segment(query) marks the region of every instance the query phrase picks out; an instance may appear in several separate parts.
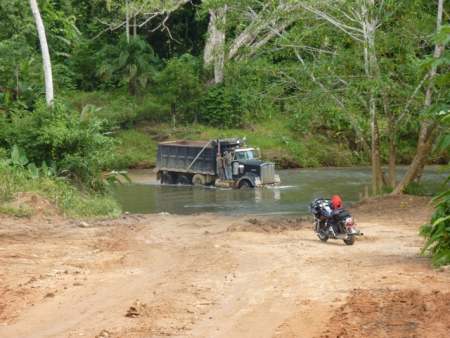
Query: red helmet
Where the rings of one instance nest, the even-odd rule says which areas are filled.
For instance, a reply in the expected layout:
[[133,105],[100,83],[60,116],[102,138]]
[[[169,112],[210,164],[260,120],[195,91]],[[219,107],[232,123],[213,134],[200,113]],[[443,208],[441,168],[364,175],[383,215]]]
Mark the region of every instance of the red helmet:
[[343,204],[341,197],[338,195],[333,195],[331,199],[331,206],[333,209],[337,209],[342,208]]

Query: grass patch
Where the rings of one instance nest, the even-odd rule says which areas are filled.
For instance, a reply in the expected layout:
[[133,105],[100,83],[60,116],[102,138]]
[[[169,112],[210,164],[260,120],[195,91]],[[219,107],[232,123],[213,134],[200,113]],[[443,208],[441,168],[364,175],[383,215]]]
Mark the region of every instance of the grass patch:
[[135,129],[119,132],[116,137],[120,143],[116,149],[116,159],[112,167],[119,168],[150,168],[155,166],[157,145],[158,141],[179,139],[198,140],[208,140],[217,138],[238,137],[246,137],[248,145],[259,148],[264,159],[274,161],[281,168],[315,167],[324,166],[349,166],[357,164],[364,164],[359,155],[351,151],[347,145],[338,143],[323,136],[317,135],[297,134],[291,131],[286,121],[280,119],[253,125],[245,129],[230,129],[218,128],[197,124],[173,127],[168,124],[157,124],[141,123]]
[[11,207],[10,203],[14,201],[18,193],[25,192],[35,193],[47,199],[51,202],[65,215],[71,217],[117,217],[121,212],[119,205],[114,199],[106,194],[96,194],[89,192],[82,192],[68,182],[64,180],[52,177],[42,177],[31,179],[26,171],[20,168],[14,168],[0,164],[0,180],[2,183],[0,186],[0,212],[11,215],[22,217],[31,215],[25,206]]
[[425,196],[429,196],[430,194],[426,192],[426,190],[424,184],[419,182],[412,182],[404,189],[404,193],[409,194],[407,195]]
[[18,207],[18,208],[6,205],[0,205],[0,214],[5,214],[11,216],[22,218],[26,218],[32,216],[33,212],[33,210],[27,206],[22,206]]
[[122,130],[116,136],[117,144],[114,149],[114,155],[111,163],[107,163],[108,167],[117,169],[130,168],[150,168],[155,166],[156,160],[157,142],[153,140],[149,135],[144,132],[136,130]]

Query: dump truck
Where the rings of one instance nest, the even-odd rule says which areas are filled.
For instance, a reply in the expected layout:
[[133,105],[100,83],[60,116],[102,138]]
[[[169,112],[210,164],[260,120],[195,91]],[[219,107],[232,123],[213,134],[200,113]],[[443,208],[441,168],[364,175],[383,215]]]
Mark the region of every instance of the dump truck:
[[251,188],[277,184],[281,181],[275,170],[275,164],[261,160],[257,149],[246,146],[245,139],[237,138],[229,138],[225,139],[217,139],[206,141],[170,141],[158,143],[156,172],[158,180],[163,184],[202,185],[213,185],[221,187],[244,188]]

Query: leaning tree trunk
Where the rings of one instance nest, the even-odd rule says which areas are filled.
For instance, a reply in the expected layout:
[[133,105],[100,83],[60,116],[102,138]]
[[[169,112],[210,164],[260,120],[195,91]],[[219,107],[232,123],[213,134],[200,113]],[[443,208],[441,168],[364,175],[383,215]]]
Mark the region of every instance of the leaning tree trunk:
[[[392,194],[401,194],[404,190],[411,182],[422,174],[427,159],[431,151],[434,140],[436,135],[435,131],[437,124],[433,120],[425,119],[421,121],[416,153],[413,160],[406,173],[394,190]],[[433,65],[428,75],[429,83],[426,92],[424,106],[426,108],[430,107],[432,103],[433,80],[437,73],[437,69],[436,65]],[[438,34],[441,30],[443,11],[443,6],[444,0],[439,0],[436,23],[436,31]],[[444,51],[444,45],[436,43],[433,58],[438,60],[442,55]]]
[[30,0],[30,5],[32,12],[35,21],[39,39],[42,56],[44,73],[45,89],[46,99],[47,105],[51,106],[54,98],[54,94],[51,63],[49,51],[46,37],[44,25],[39,11],[38,5],[36,0]]
[[208,35],[204,51],[204,65],[207,70],[213,68],[214,77],[213,81],[215,85],[223,82],[224,78],[225,47],[225,30],[227,5],[217,9],[213,9],[209,11],[210,17],[208,28]]

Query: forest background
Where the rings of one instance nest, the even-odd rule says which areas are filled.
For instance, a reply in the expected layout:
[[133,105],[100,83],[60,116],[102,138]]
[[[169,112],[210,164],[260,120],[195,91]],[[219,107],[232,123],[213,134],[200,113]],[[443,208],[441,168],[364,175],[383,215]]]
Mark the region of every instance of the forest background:
[[[246,136],[250,144],[261,149],[264,157],[284,168],[327,166],[371,165],[373,174],[372,193],[415,191],[425,163],[446,164],[449,159],[449,56],[446,47],[450,35],[448,2],[421,0],[338,0],[334,1],[244,0],[46,0],[38,1],[0,0],[0,175],[4,183],[0,189],[0,201],[9,202],[18,191],[39,191],[68,212],[87,216],[119,213],[116,203],[103,193],[124,168],[151,168],[155,163],[157,142],[169,139],[207,139],[231,136]],[[43,70],[46,59],[33,4],[42,18],[51,68],[51,91]],[[395,178],[395,165],[410,165],[407,174],[398,182]],[[27,214],[27,210],[17,210],[3,205],[4,211]]]

